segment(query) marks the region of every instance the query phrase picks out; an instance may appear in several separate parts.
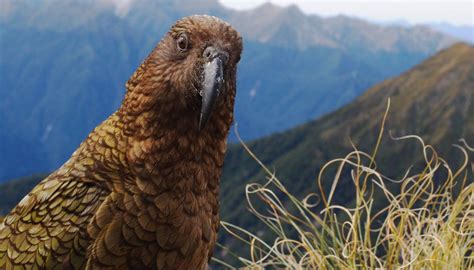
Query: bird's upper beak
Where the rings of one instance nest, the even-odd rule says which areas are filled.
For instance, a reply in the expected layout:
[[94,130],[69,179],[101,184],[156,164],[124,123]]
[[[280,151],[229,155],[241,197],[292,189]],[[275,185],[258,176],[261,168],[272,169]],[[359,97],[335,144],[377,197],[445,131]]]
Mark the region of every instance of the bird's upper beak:
[[208,46],[204,51],[203,56],[206,61],[204,65],[203,73],[203,77],[202,88],[200,93],[202,97],[202,101],[200,117],[199,124],[199,130],[202,130],[204,128],[208,121],[212,112],[214,105],[222,89],[224,82],[224,74],[223,69],[228,57],[227,52],[212,46]]

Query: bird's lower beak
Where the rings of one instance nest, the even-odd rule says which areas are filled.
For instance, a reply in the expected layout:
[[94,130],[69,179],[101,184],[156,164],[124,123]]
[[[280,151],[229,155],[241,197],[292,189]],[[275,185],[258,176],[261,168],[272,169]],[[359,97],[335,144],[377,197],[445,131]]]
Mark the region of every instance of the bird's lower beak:
[[209,119],[218,96],[219,96],[224,82],[223,67],[224,63],[226,60],[226,55],[219,50],[212,47],[208,47],[204,53],[207,60],[204,65],[203,76],[204,80],[202,83],[202,91],[201,89],[202,103],[199,124],[199,129],[202,130],[205,126]]

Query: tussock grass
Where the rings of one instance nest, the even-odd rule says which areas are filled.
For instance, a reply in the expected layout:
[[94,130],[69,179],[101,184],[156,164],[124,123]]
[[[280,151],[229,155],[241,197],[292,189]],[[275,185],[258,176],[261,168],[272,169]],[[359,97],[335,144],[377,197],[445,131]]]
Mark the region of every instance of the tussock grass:
[[[222,229],[249,247],[250,253],[247,257],[235,255],[246,268],[255,269],[438,269],[474,269],[474,185],[469,172],[474,165],[468,161],[468,152],[474,150],[463,141],[461,145],[455,145],[464,155],[464,163],[459,168],[453,169],[436,152],[432,146],[424,144],[423,140],[416,136],[408,136],[394,139],[401,140],[416,139],[423,147],[424,170],[420,173],[411,173],[409,169],[401,180],[391,179],[378,172],[375,159],[383,132],[384,118],[379,139],[372,154],[368,154],[356,149],[344,157],[330,161],[321,170],[317,180],[319,191],[300,200],[288,191],[271,170],[261,163],[245,145],[247,150],[266,172],[267,180],[264,184],[251,183],[246,186],[246,197],[250,212],[258,218],[275,237],[270,239],[226,222],[221,222]],[[349,170],[355,199],[352,207],[333,203],[335,194],[344,170]],[[329,171],[334,179],[331,188],[323,188],[322,180]],[[381,197],[388,202],[382,210],[374,210],[374,200]],[[233,266],[213,257],[214,261],[226,267]],[[399,192],[394,192],[387,186],[400,185]],[[434,179],[443,177],[442,181]]]

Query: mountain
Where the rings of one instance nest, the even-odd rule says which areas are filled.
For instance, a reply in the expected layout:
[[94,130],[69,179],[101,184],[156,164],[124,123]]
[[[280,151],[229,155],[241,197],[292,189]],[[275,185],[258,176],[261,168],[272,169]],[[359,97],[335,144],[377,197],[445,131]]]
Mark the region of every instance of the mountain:
[[[418,164],[422,156],[421,145],[415,140],[396,141],[390,138],[389,131],[395,136],[418,135],[427,143],[434,146],[442,157],[458,166],[464,155],[453,145],[463,138],[472,146],[474,141],[474,47],[463,43],[459,43],[441,52],[399,76],[382,82],[369,89],[352,103],[319,119],[278,134],[273,135],[248,143],[249,147],[266,166],[275,170],[277,176],[291,192],[301,197],[316,190],[316,181],[320,168],[330,160],[342,157],[352,151],[351,140],[359,150],[371,153],[376,143],[389,97],[391,103],[380,147],[376,159],[379,171],[394,179],[400,179],[408,167],[415,164],[411,171],[419,170]],[[227,153],[221,185],[222,219],[249,228],[253,226],[253,222],[246,210],[244,188],[247,183],[264,181],[264,176],[261,168],[246,152],[240,144],[233,144]],[[341,183],[337,191],[336,202],[346,205],[354,199],[353,190]],[[333,179],[328,179],[328,188]]]
[[423,51],[429,53],[444,47],[452,42],[452,39],[442,35],[424,26],[403,27],[399,26],[383,26],[352,17],[342,15],[326,18],[315,15],[305,15],[295,4],[285,8],[274,5],[270,3],[266,3],[252,10],[235,13],[227,19],[235,26],[246,38],[283,47],[306,49],[315,46],[321,46],[346,50],[357,49],[365,50],[369,47],[374,51],[398,52],[403,51],[419,52]]
[[428,24],[428,26],[437,31],[454,37],[467,42],[474,43],[474,25],[454,25],[447,23],[432,23]]
[[445,22],[429,22],[415,25],[406,20],[400,19],[402,20],[386,21],[377,21],[376,23],[383,26],[397,26],[406,28],[415,27],[428,27],[436,31],[453,37],[465,42],[474,43],[474,24],[472,25],[464,24],[466,25],[457,25]]
[[214,0],[200,1],[182,0],[78,1],[40,0],[36,1],[18,0],[2,0],[0,6],[0,169],[0,182],[38,172],[52,171],[64,162],[91,130],[118,107],[124,94],[124,83],[175,20],[192,13],[206,13],[222,17],[236,26],[244,34],[245,48],[240,67],[235,114],[241,136],[245,139],[252,139],[289,128],[336,109],[357,97],[363,90],[379,81],[400,73],[439,50],[455,42],[452,38],[425,27],[404,28],[400,27],[381,27],[360,20],[342,16],[327,18],[305,15],[294,6],[286,8],[266,4],[250,11],[235,11],[224,7]]

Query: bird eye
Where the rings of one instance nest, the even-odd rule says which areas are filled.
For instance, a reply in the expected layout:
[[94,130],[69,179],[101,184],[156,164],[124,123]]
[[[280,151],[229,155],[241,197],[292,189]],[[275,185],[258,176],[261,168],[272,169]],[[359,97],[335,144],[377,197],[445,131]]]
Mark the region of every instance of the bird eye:
[[177,43],[177,47],[180,51],[184,51],[188,49],[189,44],[187,36],[184,34],[183,34],[179,36],[176,41]]

